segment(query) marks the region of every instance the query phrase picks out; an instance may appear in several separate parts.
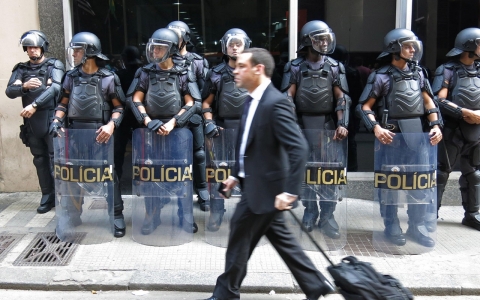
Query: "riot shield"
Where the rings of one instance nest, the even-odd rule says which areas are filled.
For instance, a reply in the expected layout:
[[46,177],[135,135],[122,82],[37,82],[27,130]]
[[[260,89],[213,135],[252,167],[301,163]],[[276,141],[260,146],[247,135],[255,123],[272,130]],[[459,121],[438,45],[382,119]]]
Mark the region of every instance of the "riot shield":
[[[305,226],[311,233],[316,241],[328,250],[337,250],[343,248],[346,243],[346,221],[347,205],[345,200],[347,179],[346,167],[347,157],[347,139],[341,140],[333,140],[335,130],[315,130],[309,129],[303,131],[309,146],[309,153],[299,206],[292,211],[302,220]],[[289,225],[305,250],[316,250],[297,223],[291,217],[287,217]]]
[[436,239],[436,226],[432,226],[431,221],[436,225],[436,185],[437,147],[430,144],[428,133],[396,133],[391,144],[385,145],[375,139],[374,176],[374,183],[373,240],[374,249],[391,254],[417,254],[431,251],[434,247]]
[[193,223],[193,188],[192,179],[193,141],[191,131],[185,128],[172,130],[168,136],[162,136],[145,128],[140,128],[133,131],[132,144],[132,192],[133,196],[132,203],[132,239],[141,244],[153,246],[172,246],[187,243],[193,241],[193,233],[191,224]]
[[61,136],[54,138],[54,172],[56,195],[56,234],[60,240],[68,242],[80,241],[81,244],[96,244],[111,241],[113,237],[113,209],[114,187],[113,160],[113,137],[105,144],[96,142],[96,129],[65,129]]

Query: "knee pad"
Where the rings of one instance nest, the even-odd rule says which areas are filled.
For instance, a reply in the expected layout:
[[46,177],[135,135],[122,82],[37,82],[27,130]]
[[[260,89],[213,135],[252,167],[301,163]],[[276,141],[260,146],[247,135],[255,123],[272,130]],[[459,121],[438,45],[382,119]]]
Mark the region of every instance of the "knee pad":
[[469,154],[469,161],[470,165],[475,167],[480,165],[480,146],[478,145],[471,149],[471,150]]
[[199,149],[194,152],[194,157],[193,157],[195,161],[205,161],[205,152],[203,148],[203,147]]
[[42,167],[47,163],[49,163],[49,158],[48,156],[36,155],[35,155],[33,159],[33,162],[34,164],[37,168]]
[[449,172],[448,172],[441,170],[437,170],[437,185],[442,185],[440,184],[446,185],[447,182],[449,177]]
[[[473,186],[475,185],[479,185],[480,183],[480,170],[476,170],[476,171],[467,175],[462,175],[459,180],[460,187],[467,187],[467,185]],[[464,180],[461,179],[464,178]]]

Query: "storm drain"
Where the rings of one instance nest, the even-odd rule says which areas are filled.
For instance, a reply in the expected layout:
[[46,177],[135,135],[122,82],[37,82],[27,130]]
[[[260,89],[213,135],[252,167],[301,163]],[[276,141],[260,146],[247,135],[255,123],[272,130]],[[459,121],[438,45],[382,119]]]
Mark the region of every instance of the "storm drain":
[[7,254],[18,242],[24,235],[20,234],[3,234],[5,235],[0,235],[0,262]]
[[382,257],[399,257],[394,249],[383,249],[383,251],[377,251],[374,246],[372,242],[372,232],[368,233],[348,233],[347,238],[347,242],[343,249],[336,251],[338,254],[345,255],[361,256]]
[[108,209],[108,205],[106,200],[104,199],[106,198],[99,198],[95,199],[92,199],[92,201],[89,207],[88,208],[89,210],[96,209]]
[[47,232],[49,233],[38,233],[33,240],[14,262],[13,266],[63,266],[68,265],[80,242],[86,234],[84,233],[74,233],[70,242],[63,242],[57,237],[55,233]]

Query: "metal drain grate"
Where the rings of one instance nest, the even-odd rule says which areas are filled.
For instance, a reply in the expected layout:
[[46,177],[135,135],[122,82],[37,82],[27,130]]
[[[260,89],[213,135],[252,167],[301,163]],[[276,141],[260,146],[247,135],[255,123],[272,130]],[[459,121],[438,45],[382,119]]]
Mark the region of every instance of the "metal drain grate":
[[0,235],[0,260],[2,260],[7,254],[18,242],[24,235],[20,234],[4,234]]
[[63,266],[68,265],[79,243],[86,234],[84,233],[73,233],[71,242],[62,242],[55,234],[50,232],[46,233],[43,233],[38,233],[33,240],[14,262],[13,266]]
[[347,238],[347,242],[343,250],[336,251],[336,253],[344,255],[362,256],[381,257],[398,257],[397,253],[394,250],[388,251],[390,249],[385,249],[382,251],[377,251],[374,246],[372,242],[372,232],[366,233],[348,233]]
[[106,200],[104,199],[106,198],[101,198],[97,199],[92,199],[92,203],[90,205],[88,209],[90,210],[95,209],[108,209],[108,205]]

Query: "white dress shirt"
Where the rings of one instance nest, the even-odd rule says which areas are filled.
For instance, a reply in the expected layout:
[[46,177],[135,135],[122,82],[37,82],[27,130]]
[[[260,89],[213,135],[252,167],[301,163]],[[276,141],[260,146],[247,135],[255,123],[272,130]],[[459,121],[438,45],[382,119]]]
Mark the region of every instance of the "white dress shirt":
[[272,82],[269,78],[259,85],[250,95],[252,98],[250,106],[247,114],[239,152],[239,171],[238,176],[244,178],[245,178],[244,161],[244,157],[246,145],[252,121],[261,98],[262,98],[263,94],[268,86]]

